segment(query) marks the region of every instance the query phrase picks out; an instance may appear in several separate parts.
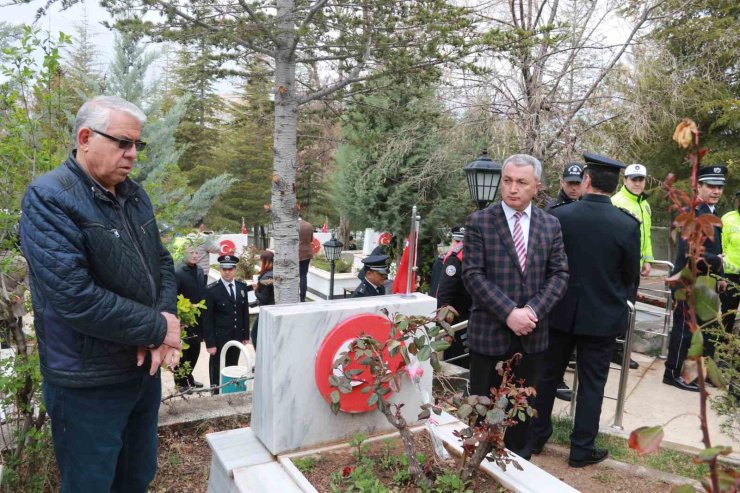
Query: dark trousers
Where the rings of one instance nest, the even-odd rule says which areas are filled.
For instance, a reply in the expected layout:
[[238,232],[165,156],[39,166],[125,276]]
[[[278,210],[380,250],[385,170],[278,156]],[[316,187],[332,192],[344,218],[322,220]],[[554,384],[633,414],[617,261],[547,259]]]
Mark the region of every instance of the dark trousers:
[[131,493],[146,493],[149,484],[155,476],[157,467],[157,427],[161,393],[160,372],[153,377],[148,375],[128,382],[89,388],[77,388],[63,387],[43,381],[43,391],[46,409],[51,421],[53,446],[61,477],[61,493],[108,493],[112,492]]
[[673,324],[669,340],[668,353],[665,362],[664,378],[676,378],[680,376],[690,345],[692,335],[687,324],[685,323],[686,309],[686,304],[682,301],[676,302],[676,307],[673,312]]
[[615,344],[615,336],[596,336],[576,335],[554,330],[550,330],[550,343],[544,357],[544,366],[537,390],[536,407],[538,416],[533,420],[531,427],[531,447],[538,447],[544,444],[552,434],[552,410],[557,387],[562,380],[573,351],[576,348],[576,357],[578,380],[576,411],[573,431],[570,436],[571,442],[570,459],[581,460],[588,458],[595,447],[595,439],[598,432],[605,385],[608,377],[609,367]]
[[250,334],[250,339],[254,348],[256,353],[257,347],[258,328],[259,318],[259,314],[258,312],[255,316],[251,329]]
[[[455,338],[450,347],[444,351],[443,356],[445,361],[465,354],[467,347],[467,329],[457,330],[455,334]],[[467,357],[462,357],[451,362],[453,364],[465,368],[469,368],[469,356]],[[454,323],[458,323],[463,320],[459,320]]]
[[[210,384],[212,388],[220,386],[220,360],[223,344],[217,347],[216,355],[210,355],[209,366],[209,370]],[[227,352],[225,358],[225,366],[234,366],[238,365],[240,350],[236,347],[231,347]],[[213,390],[214,395],[219,393],[218,389]]]
[[[188,348],[182,351],[182,355],[180,360],[180,364],[175,370],[175,374],[178,375],[182,370],[182,375],[176,376],[175,381],[177,387],[194,387],[194,380],[192,373],[196,365],[199,358],[201,347],[201,338],[197,335],[190,335],[185,340],[189,346]],[[189,369],[186,373],[182,366],[185,362],[189,363]]]
[[[492,356],[482,355],[471,350],[469,358],[470,368],[470,395],[491,396],[490,388],[499,386],[502,380],[496,369],[497,362],[509,360],[516,352],[523,354],[519,364],[512,370],[517,379],[523,378],[527,386],[536,386],[541,371],[543,353],[531,354],[524,353],[519,337],[511,335],[511,346],[508,352],[503,355]],[[528,431],[531,420],[527,420],[507,429],[504,438],[506,447],[527,460],[531,455],[531,449],[528,445]]]
[[307,289],[307,276],[309,268],[310,263],[310,259],[308,259],[299,261],[300,290],[300,300],[301,302],[305,301]]

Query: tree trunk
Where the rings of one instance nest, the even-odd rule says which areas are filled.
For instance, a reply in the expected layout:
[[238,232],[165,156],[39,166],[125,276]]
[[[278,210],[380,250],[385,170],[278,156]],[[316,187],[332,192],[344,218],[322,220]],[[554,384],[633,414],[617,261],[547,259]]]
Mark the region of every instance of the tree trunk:
[[296,206],[297,102],[294,83],[296,67],[294,55],[290,51],[295,33],[294,12],[294,0],[278,0],[276,5],[279,32],[275,63],[275,127],[273,152],[274,158],[271,203],[275,252],[274,267],[275,295],[277,304],[299,302],[298,236],[298,213]]

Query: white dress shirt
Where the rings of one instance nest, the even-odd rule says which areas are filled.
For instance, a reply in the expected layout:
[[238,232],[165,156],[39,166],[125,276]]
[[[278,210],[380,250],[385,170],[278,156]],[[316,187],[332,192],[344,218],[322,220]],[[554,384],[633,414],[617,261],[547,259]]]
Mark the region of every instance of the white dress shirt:
[[[532,206],[531,201],[524,211],[520,221],[520,227],[521,225],[525,245],[528,250],[529,231]],[[515,220],[514,216],[517,211],[509,206],[504,202],[502,200],[501,205],[504,211],[512,238],[514,229]]]
[[[227,293],[229,293],[230,296],[232,291],[233,289],[234,296],[235,298],[236,294],[236,286],[234,281],[228,282],[227,282],[222,276],[221,281],[226,289]],[[232,290],[229,289],[229,285],[232,285]]]

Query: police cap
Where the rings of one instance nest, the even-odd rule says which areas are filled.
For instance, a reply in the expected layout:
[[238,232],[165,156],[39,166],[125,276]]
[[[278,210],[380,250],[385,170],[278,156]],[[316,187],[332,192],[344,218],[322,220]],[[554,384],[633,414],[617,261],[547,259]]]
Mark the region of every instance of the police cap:
[[698,182],[710,185],[723,186],[725,185],[726,176],[728,171],[727,167],[722,165],[718,165],[716,166],[709,166],[698,169],[697,178]]
[[626,167],[623,163],[608,157],[592,153],[583,153],[583,157],[586,164],[586,168],[591,167],[597,167],[602,170],[611,171],[618,173]]
[[227,254],[225,255],[219,256],[217,260],[221,268],[230,269],[234,268],[240,259],[234,255]]
[[581,182],[583,177],[583,164],[576,162],[570,162],[565,166],[562,177],[564,182]]
[[465,232],[465,228],[462,226],[456,226],[451,229],[451,235],[454,240],[461,241],[464,239]]
[[365,269],[375,271],[387,275],[388,273],[388,255],[372,255],[362,259],[363,264],[365,264]]

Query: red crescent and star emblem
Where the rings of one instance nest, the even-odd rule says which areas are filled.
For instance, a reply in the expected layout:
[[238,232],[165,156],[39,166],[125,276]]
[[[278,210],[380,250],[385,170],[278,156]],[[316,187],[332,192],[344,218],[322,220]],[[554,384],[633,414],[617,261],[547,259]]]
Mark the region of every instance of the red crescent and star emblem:
[[236,246],[232,240],[225,239],[227,240],[221,240],[219,243],[220,248],[220,252],[222,255],[225,254],[235,254],[236,250]]
[[[353,340],[364,334],[368,335],[379,341],[385,341],[390,337],[391,324],[388,319],[378,315],[370,314],[361,314],[349,318],[339,323],[326,337],[322,343],[318,352],[315,363],[315,374],[316,384],[320,392],[327,402],[331,402],[330,393],[337,389],[329,384],[329,377],[334,374],[341,375],[343,371],[355,369],[366,369],[354,378],[364,382],[355,381],[351,392],[346,394],[341,393],[340,402],[340,410],[347,413],[363,413],[375,409],[376,405],[368,406],[368,399],[371,394],[362,392],[362,388],[373,385],[374,379],[370,372],[357,362],[353,355],[350,356],[351,361],[347,368],[341,367],[333,369],[334,362],[342,352],[346,351]],[[400,352],[391,358],[386,349],[383,355],[391,372],[395,373],[404,363]],[[383,398],[388,399],[393,392],[386,394]]]
[[311,243],[311,249],[314,254],[318,254],[321,248],[321,244],[318,238],[314,238]]
[[385,232],[380,235],[378,239],[378,243],[381,245],[387,245],[391,242],[392,236],[389,232]]

